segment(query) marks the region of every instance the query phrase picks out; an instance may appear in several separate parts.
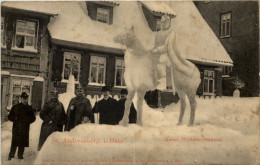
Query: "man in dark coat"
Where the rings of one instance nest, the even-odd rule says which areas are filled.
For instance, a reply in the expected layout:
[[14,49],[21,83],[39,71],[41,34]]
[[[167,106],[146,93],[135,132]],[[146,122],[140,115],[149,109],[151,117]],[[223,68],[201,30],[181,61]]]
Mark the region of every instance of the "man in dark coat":
[[41,128],[40,137],[39,136],[38,151],[39,151],[50,134],[51,134],[56,131],[62,132],[63,128],[63,126],[66,122],[66,116],[64,108],[62,103],[58,101],[58,95],[56,92],[52,92],[51,95],[51,99],[45,103],[41,112],[40,113],[40,117],[43,121]]
[[[128,93],[127,89],[121,89],[120,94],[120,99],[118,101],[118,110],[117,114],[118,124],[122,119],[124,114],[125,108],[125,103],[127,99],[127,95]],[[135,108],[132,102],[130,109],[129,119],[129,123],[136,123],[137,117],[137,113]]]
[[8,116],[8,119],[13,122],[12,134],[12,138],[11,147],[8,160],[10,160],[15,157],[14,156],[17,148],[18,146],[18,159],[23,159],[24,147],[29,147],[29,136],[30,124],[34,122],[36,118],[34,112],[32,108],[28,103],[28,95],[24,92],[23,91],[20,97],[21,98],[21,102],[13,106]]
[[118,124],[117,117],[116,119],[117,107],[117,101],[114,99],[110,97],[110,88],[107,86],[103,86],[105,87],[102,87],[103,96],[104,98],[96,103],[93,109],[93,113],[99,113],[99,124],[103,124],[114,125]]
[[83,123],[89,123],[94,122],[94,115],[92,112],[92,107],[90,101],[84,95],[84,90],[82,86],[79,86],[77,90],[77,93],[76,97],[72,98],[69,104],[67,111],[67,121],[65,129],[66,131],[70,131],[72,129],[76,126]]

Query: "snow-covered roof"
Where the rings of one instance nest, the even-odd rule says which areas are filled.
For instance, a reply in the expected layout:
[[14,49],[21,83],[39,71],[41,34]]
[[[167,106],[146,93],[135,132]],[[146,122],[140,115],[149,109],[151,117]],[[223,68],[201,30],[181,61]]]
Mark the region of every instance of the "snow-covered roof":
[[94,3],[103,4],[115,6],[118,6],[120,4],[114,1],[94,1]]
[[171,16],[176,16],[176,14],[167,4],[162,1],[144,1],[140,2],[145,5],[144,6],[150,10],[150,11],[162,14],[173,15]]
[[193,2],[185,1],[182,2],[178,1],[171,1],[167,2],[172,9],[177,13],[177,17],[172,20],[172,28],[176,31],[177,35],[177,39],[178,47],[182,55],[191,60],[196,61],[200,63],[207,63],[215,65],[232,65],[233,62],[215,34],[203,18]]
[[50,10],[50,8],[43,7],[36,2],[31,2],[25,1],[21,3],[13,1],[14,2],[10,1],[7,1],[2,3],[2,7],[6,7],[7,8],[20,10],[42,14],[50,16],[55,16],[58,14],[52,10]]
[[[148,3],[143,1],[141,3],[134,1],[118,1],[118,6],[114,8],[113,15],[113,24],[110,25],[96,21],[94,21],[88,16],[88,12],[86,2],[82,1],[66,2],[33,2],[8,2],[13,4],[16,6],[22,6],[26,8],[34,9],[39,11],[46,12],[57,13],[59,16],[52,17],[48,27],[50,33],[53,41],[62,41],[76,45],[84,46],[85,45],[94,45],[94,47],[107,48],[103,50],[112,50],[110,49],[122,50],[123,46],[114,42],[114,37],[118,34],[126,31],[126,28],[135,27],[135,32],[137,36],[141,41],[144,47],[149,50],[154,47],[155,32],[152,32],[149,26],[142,10],[142,3]],[[176,31],[178,43],[177,46],[183,57],[199,63],[203,63],[215,65],[232,65],[233,62],[212,30],[200,14],[193,2],[180,2],[167,1],[163,2],[159,2],[165,5],[167,4],[171,10],[177,13],[176,17],[172,19],[172,28]],[[161,11],[161,5],[158,5]],[[156,8],[155,4],[153,7]]]

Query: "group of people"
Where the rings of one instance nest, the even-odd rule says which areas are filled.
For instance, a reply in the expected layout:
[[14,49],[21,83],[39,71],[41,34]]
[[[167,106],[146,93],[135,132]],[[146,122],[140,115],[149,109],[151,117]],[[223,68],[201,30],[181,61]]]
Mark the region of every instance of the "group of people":
[[[72,98],[70,102],[66,113],[62,103],[58,99],[58,93],[52,92],[49,100],[45,102],[45,103],[40,113],[40,117],[43,121],[40,134],[38,146],[37,150],[39,151],[50,134],[57,131],[62,132],[64,127],[64,131],[69,131],[75,127],[80,124],[87,123],[95,123],[111,125],[117,125],[123,117],[125,108],[125,104],[127,97],[128,92],[127,89],[122,89],[120,92],[120,98],[118,101],[112,98],[110,94],[111,88],[107,86],[102,87],[102,91],[103,99],[96,102],[93,108],[89,100],[85,96],[83,87],[79,85],[76,91],[76,97]],[[9,155],[8,160],[11,160],[14,156],[18,146],[18,159],[23,159],[24,147],[29,147],[29,132],[30,124],[34,122],[36,118],[34,112],[32,108],[28,103],[28,95],[24,92],[20,95],[21,102],[13,106],[8,116],[8,119],[13,122],[12,138],[11,147]],[[132,103],[129,116],[129,123],[136,123],[137,111]]]

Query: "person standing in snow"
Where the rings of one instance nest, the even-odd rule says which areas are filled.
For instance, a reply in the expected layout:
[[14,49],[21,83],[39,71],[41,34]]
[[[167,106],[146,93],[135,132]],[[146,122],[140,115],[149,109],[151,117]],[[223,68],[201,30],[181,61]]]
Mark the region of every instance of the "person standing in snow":
[[51,134],[56,131],[62,132],[63,128],[64,123],[65,125],[66,120],[66,116],[64,108],[62,103],[58,101],[58,95],[56,92],[52,92],[51,95],[51,99],[45,103],[41,112],[40,113],[40,117],[43,121],[40,134],[38,146],[37,150],[39,151],[50,134]]
[[72,98],[69,104],[67,111],[67,120],[65,128],[66,131],[70,131],[72,129],[76,126],[83,123],[93,123],[94,121],[94,115],[92,112],[92,107],[90,101],[84,95],[84,90],[82,86],[80,84],[77,89],[77,92],[76,97]]
[[103,88],[102,86],[103,99],[95,103],[93,110],[93,113],[98,113],[99,115],[99,124],[103,124],[114,125],[118,124],[117,115],[116,117],[117,111],[117,101],[114,99],[110,97],[110,89],[108,86],[104,86]]
[[[118,109],[117,116],[118,124],[122,119],[124,114],[125,108],[125,103],[127,99],[127,95],[128,93],[127,89],[121,89],[120,94],[120,99],[118,101]],[[129,120],[130,125],[132,123],[136,123],[137,117],[137,113],[135,108],[132,102],[130,109]]]
[[14,156],[17,148],[18,146],[18,159],[24,159],[23,156],[24,151],[25,147],[29,147],[29,136],[30,124],[34,122],[36,118],[33,109],[29,104],[28,106],[28,95],[24,92],[22,92],[20,96],[21,102],[13,106],[12,107],[7,119],[13,122],[12,135],[11,147],[9,155],[8,160],[10,160],[15,157]]

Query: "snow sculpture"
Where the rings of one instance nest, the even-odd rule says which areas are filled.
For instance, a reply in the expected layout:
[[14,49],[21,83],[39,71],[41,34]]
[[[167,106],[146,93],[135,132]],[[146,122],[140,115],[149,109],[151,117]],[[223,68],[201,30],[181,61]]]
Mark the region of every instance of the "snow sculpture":
[[128,118],[130,111],[130,107],[135,93],[137,93],[137,124],[142,126],[142,106],[144,98],[145,92],[149,90],[154,90],[157,85],[157,78],[155,72],[157,72],[157,67],[155,61],[154,63],[155,58],[145,50],[141,42],[136,36],[134,31],[134,27],[126,32],[115,37],[114,40],[115,42],[126,46],[125,59],[125,71],[124,76],[126,84],[128,91],[127,100],[125,104],[125,110],[123,118],[119,124],[124,126],[128,125],[129,120]]
[[[164,26],[160,37],[160,33],[159,32],[156,39],[155,37],[155,45],[158,44],[159,46],[153,49],[151,53],[159,55],[165,53],[168,55],[169,60],[171,64],[173,83],[180,99],[181,105],[180,113],[179,118],[178,125],[182,124],[182,121],[186,106],[185,96],[188,95],[187,96],[189,100],[191,109],[189,126],[192,126],[194,124],[195,114],[197,104],[195,98],[197,89],[201,81],[200,77],[200,73],[198,69],[194,64],[182,57],[178,49],[179,46],[176,39],[176,34],[174,30],[170,29],[169,24],[170,18],[167,16],[163,16],[162,19],[162,26]],[[160,45],[163,40],[165,40],[165,44]]]

